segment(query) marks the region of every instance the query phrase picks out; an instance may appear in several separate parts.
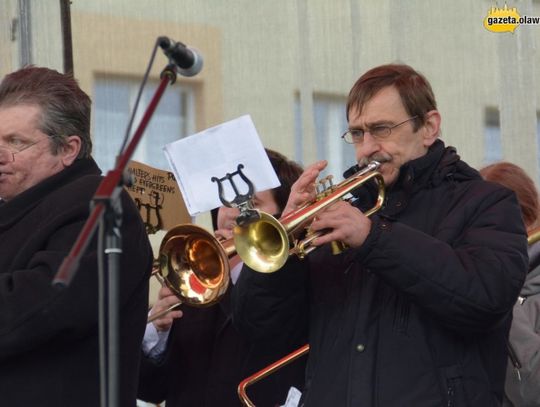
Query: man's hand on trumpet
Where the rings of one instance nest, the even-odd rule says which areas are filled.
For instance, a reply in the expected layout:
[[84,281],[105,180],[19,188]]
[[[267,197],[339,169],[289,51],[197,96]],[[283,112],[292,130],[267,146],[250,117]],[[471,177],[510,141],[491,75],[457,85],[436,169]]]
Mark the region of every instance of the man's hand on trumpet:
[[[354,207],[348,202],[341,200],[317,213],[311,224],[310,229],[311,232],[323,231],[326,233],[312,241],[313,246],[318,246],[335,241],[339,241],[344,243],[349,247],[358,247],[363,244],[371,228],[371,220],[367,217],[358,209]],[[327,165],[327,161],[323,160],[315,163],[306,168],[306,169],[292,187],[286,207],[283,213],[284,216],[316,200],[317,192],[315,185],[321,171],[325,169]]]
[[341,242],[352,248],[361,246],[364,242],[371,229],[371,220],[362,213],[358,208],[354,207],[348,202],[343,200],[335,203],[317,214],[311,225],[311,231],[315,232],[320,231],[325,231],[324,234],[313,241],[313,246],[318,246],[335,241]]
[[328,164],[326,160],[321,160],[307,167],[302,174],[292,186],[286,206],[282,213],[283,217],[308,203],[312,202],[316,199],[317,193],[315,186],[315,183],[321,171],[325,169]]
[[[150,312],[150,317],[155,314],[164,310],[179,302],[178,298],[167,286],[162,286],[158,293],[158,299],[152,308]],[[162,316],[162,317],[152,321],[157,331],[168,331],[171,327],[174,319],[181,318],[183,314],[181,310],[173,310]]]

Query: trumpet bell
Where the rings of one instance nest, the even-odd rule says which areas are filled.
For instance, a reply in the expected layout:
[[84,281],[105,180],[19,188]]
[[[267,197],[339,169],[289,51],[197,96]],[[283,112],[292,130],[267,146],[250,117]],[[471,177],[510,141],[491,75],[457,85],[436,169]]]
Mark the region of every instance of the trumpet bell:
[[159,258],[159,272],[168,287],[178,296],[181,301],[193,306],[202,307],[212,305],[221,298],[228,288],[230,271],[228,256],[224,249],[214,236],[201,227],[190,224],[177,226],[169,231],[162,240]]
[[238,254],[249,267],[262,273],[271,273],[276,271],[284,265],[289,255],[289,248],[290,244],[287,232],[280,222],[271,215],[264,212],[260,212],[261,219],[242,227],[236,226],[234,230],[234,243]]

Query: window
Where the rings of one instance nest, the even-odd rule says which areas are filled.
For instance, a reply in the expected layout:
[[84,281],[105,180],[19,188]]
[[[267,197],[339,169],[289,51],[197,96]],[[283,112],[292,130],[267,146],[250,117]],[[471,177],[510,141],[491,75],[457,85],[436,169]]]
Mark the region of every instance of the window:
[[[94,92],[93,127],[93,155],[104,173],[113,168],[116,156],[121,145],[136,98],[140,84],[137,80],[108,77],[98,77],[95,82]],[[194,133],[195,114],[194,109],[194,92],[192,88],[181,84],[177,82],[174,86],[168,87],[163,94],[156,110],[148,125],[134,154],[133,159],[157,168],[168,170],[168,164],[162,149],[167,144]],[[137,129],[140,121],[159,84],[158,82],[148,82],[143,93],[131,131],[132,135]]]
[[[313,108],[315,135],[317,151],[317,160],[324,159],[328,161],[328,166],[324,174],[333,174],[336,178],[335,182],[339,182],[344,171],[356,163],[355,156],[354,147],[346,143],[344,143],[340,136],[346,130],[348,125],[345,114],[346,98],[335,97],[322,95],[314,95],[313,104]],[[302,142],[303,136],[301,110],[298,96],[295,103],[295,136],[296,160],[301,162]],[[313,163],[302,163],[305,165],[309,165]]]
[[499,112],[497,108],[487,108],[485,112],[484,146],[484,164],[487,165],[502,160],[503,156],[502,151],[502,147],[500,123]]

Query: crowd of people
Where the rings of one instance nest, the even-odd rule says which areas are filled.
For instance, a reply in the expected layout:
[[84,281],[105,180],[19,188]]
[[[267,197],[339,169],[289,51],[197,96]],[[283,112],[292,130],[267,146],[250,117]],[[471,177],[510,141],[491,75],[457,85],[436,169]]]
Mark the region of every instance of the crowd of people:
[[[462,160],[456,149],[441,141],[441,115],[429,81],[407,64],[380,65],[364,73],[351,88],[345,111],[349,127],[341,137],[354,151],[360,168],[376,160],[386,189],[383,207],[366,217],[379,196],[379,179],[370,180],[353,192],[354,200],[338,200],[309,219],[315,250],[302,260],[291,254],[283,267],[272,273],[262,273],[246,265],[238,255],[229,258],[231,284],[219,302],[204,308],[185,305],[147,323],[147,319],[179,301],[171,288],[164,284],[153,307],[148,306],[148,286],[154,260],[139,212],[125,191],[121,195],[122,207],[119,318],[119,404],[134,407],[137,399],[174,406],[239,406],[238,382],[308,342],[310,353],[253,386],[249,393],[256,406],[285,406],[291,386],[302,392],[298,406],[531,406],[540,404],[539,327],[540,258],[538,196],[534,181],[516,164],[501,162],[476,170]],[[0,87],[0,401],[9,406],[97,406],[100,402],[100,372],[98,238],[94,237],[81,259],[72,283],[60,290],[51,283],[89,215],[89,205],[103,175],[91,156],[90,100],[71,75],[30,65],[5,76]],[[252,206],[281,220],[316,200],[315,182],[328,163],[320,160],[304,168],[274,150],[265,150],[282,186],[255,193]],[[218,240],[231,239],[239,209],[223,207],[213,210],[214,232]],[[341,242],[344,249],[339,254],[332,251],[332,242]]]

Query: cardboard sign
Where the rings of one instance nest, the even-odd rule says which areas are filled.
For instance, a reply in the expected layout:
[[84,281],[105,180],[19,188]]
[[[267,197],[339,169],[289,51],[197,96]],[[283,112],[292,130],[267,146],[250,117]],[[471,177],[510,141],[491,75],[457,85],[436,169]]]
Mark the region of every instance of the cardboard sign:
[[179,224],[184,223],[192,223],[173,173],[154,168],[145,164],[135,161],[130,161],[127,170],[132,175],[133,181],[133,185],[125,188],[134,201],[139,210],[142,219],[149,235],[161,230],[166,231]]

